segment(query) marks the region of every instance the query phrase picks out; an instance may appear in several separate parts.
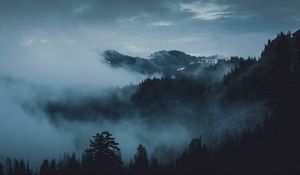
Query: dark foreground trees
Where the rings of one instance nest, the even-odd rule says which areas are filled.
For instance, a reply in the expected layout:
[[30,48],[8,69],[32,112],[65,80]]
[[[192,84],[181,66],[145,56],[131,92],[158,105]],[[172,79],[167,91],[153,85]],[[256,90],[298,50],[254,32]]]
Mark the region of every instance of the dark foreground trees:
[[4,173],[4,167],[0,161],[0,175],[3,175]]
[[29,165],[29,162],[24,163],[26,162],[23,160],[13,159],[7,158],[4,162],[6,163],[1,163],[0,161],[0,175],[32,175],[33,173],[33,172]]
[[[95,135],[91,141],[90,147],[84,154],[81,160],[77,159],[75,154],[65,154],[61,160],[44,160],[39,169],[33,172],[28,163],[25,165],[24,161],[15,159],[13,161],[7,158],[5,167],[0,164],[0,175],[31,175],[35,174],[46,175],[84,175],[107,174],[209,174],[230,174],[235,173],[259,174],[263,173],[272,174],[295,174],[300,172],[299,149],[299,142],[289,143],[288,140],[297,140],[296,134],[291,133],[294,137],[281,138],[278,126],[280,125],[277,120],[266,117],[265,121],[252,130],[246,130],[238,136],[228,136],[223,143],[218,146],[213,148],[209,147],[202,143],[200,138],[193,139],[188,146],[182,153],[178,155],[173,165],[168,165],[160,166],[155,158],[149,160],[146,148],[141,145],[138,146],[137,151],[130,166],[123,166],[119,149],[115,140],[109,132],[104,132]],[[282,131],[287,135],[291,131]]]

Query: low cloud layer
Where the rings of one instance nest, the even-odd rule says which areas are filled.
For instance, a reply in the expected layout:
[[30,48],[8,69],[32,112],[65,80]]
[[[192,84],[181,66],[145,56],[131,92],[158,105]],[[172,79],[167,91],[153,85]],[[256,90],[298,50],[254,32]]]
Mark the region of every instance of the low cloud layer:
[[45,117],[34,118],[30,113],[26,113],[22,108],[20,104],[21,100],[30,100],[32,93],[31,94],[32,89],[23,83],[19,84],[12,84],[2,78],[0,82],[0,103],[1,107],[0,114],[0,135],[1,139],[0,146],[1,147],[0,154],[1,158],[8,156],[22,158],[26,159],[35,164],[39,162],[45,157],[57,157],[65,151],[74,150],[74,146],[71,144],[74,136],[72,133],[63,132],[62,130],[58,130],[49,124],[49,123]]
[[81,99],[104,97],[115,90],[84,91],[81,89],[75,89],[67,91],[43,86],[36,85],[25,80],[2,76],[0,83],[1,106],[3,107],[0,112],[0,135],[2,139],[0,154],[3,157],[7,156],[14,157],[23,158],[32,162],[36,166],[43,158],[55,158],[60,157],[66,152],[75,152],[80,156],[83,151],[88,147],[89,139],[98,132],[105,131],[110,131],[115,136],[121,147],[123,159],[125,163],[129,162],[136,150],[137,144],[144,144],[151,154],[158,145],[165,145],[168,149],[172,149],[176,152],[183,149],[192,138],[201,136],[203,142],[212,145],[220,142],[226,132],[233,133],[240,131],[249,126],[254,126],[257,122],[261,120],[265,110],[262,103],[247,103],[233,104],[225,107],[219,106],[213,98],[199,110],[202,111],[200,115],[187,106],[178,106],[169,114],[159,113],[156,118],[146,118],[137,113],[137,109],[133,109],[135,112],[128,114],[125,112],[118,120],[113,120],[106,116],[101,116],[88,120],[77,119],[74,115],[72,119],[67,119],[63,116],[58,116],[57,120],[52,120],[50,116],[40,107],[41,103],[49,101],[53,101],[75,103],[86,103]]

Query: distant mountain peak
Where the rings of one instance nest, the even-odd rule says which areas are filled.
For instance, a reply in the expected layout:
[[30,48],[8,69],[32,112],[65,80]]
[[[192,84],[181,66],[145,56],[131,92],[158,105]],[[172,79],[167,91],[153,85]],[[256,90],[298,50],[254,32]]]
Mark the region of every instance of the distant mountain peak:
[[122,56],[124,55],[120,53],[115,50],[106,50],[101,54],[104,56]]
[[161,50],[156,52],[155,52],[149,56],[151,57],[149,58],[153,58],[166,56],[181,57],[192,56],[192,55],[187,54],[181,51],[175,50]]
[[[144,74],[156,74],[154,73],[164,74],[167,72],[168,75],[180,74],[178,73],[179,69],[181,74],[185,74],[183,73],[189,72],[190,74],[191,69],[195,70],[202,67],[211,65],[216,64],[218,59],[224,58],[217,55],[212,56],[208,57],[200,56],[194,56],[181,51],[175,50],[161,50],[154,53],[150,55],[149,59],[124,55],[114,50],[106,50],[102,54],[107,63],[114,67],[120,67],[128,69]],[[184,67],[186,69],[181,69]]]

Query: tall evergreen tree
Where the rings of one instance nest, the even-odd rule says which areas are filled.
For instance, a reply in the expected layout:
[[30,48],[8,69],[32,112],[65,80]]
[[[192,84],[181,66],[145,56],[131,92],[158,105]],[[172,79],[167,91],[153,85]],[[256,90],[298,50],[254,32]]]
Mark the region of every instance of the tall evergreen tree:
[[117,146],[119,145],[115,140],[115,139],[112,135],[112,134],[107,131],[106,131],[99,134],[98,132],[95,136],[94,135],[92,140],[90,140],[90,148],[86,150],[87,154],[90,155],[93,162],[93,168],[97,170],[108,171],[117,171],[121,169],[123,164],[123,163],[121,159],[121,155],[120,148]]
[[38,174],[43,175],[50,175],[50,171],[49,162],[48,160],[44,160],[40,168],[40,173]]
[[7,158],[6,161],[5,165],[6,164],[5,166],[6,168],[6,174],[8,175],[12,175],[13,174],[12,161],[10,158]]
[[142,170],[140,171],[145,170],[145,172],[148,168],[148,158],[146,149],[143,145],[139,144],[139,146],[138,146],[136,154],[134,155],[134,159],[133,168],[136,170]]
[[27,175],[31,175],[32,174],[32,170],[31,169],[28,161],[27,160],[26,167],[26,173]]
[[50,164],[50,174],[53,175],[55,174],[57,170],[57,166],[55,158],[54,160],[53,158]]

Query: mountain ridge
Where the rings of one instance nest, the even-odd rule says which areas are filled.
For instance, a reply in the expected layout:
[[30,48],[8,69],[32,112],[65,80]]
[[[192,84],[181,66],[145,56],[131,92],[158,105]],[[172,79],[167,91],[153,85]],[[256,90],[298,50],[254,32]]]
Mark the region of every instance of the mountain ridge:
[[[107,50],[102,53],[102,55],[107,64],[113,67],[119,68],[123,68],[127,69],[143,74],[148,75],[159,74],[172,76],[180,74],[180,75],[186,73],[186,68],[191,67],[191,65],[196,66],[200,68],[206,67],[217,63],[221,59],[226,59],[226,57],[220,58],[220,56],[216,55],[206,57],[204,56],[195,56],[176,50],[162,50],[155,52],[149,56],[149,59],[138,57],[134,57],[122,54],[114,50]],[[190,68],[188,71],[192,71]]]

